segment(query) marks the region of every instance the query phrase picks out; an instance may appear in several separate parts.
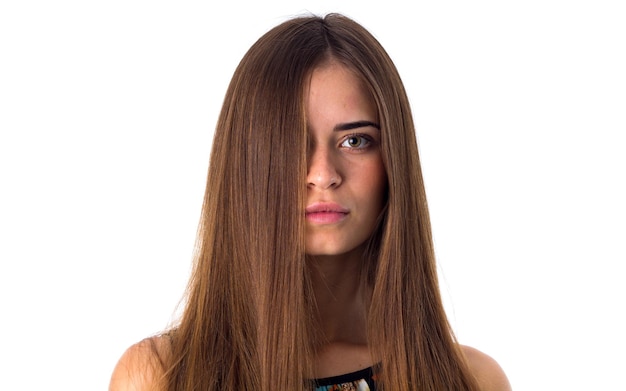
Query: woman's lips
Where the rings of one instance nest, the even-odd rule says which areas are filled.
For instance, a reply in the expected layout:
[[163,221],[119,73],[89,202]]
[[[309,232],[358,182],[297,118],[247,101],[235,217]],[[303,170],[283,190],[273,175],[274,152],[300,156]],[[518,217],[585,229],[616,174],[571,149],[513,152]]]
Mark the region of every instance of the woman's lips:
[[313,223],[322,224],[329,224],[338,222],[344,219],[349,214],[349,210],[336,203],[321,202],[317,202],[306,207],[305,212],[306,220]]

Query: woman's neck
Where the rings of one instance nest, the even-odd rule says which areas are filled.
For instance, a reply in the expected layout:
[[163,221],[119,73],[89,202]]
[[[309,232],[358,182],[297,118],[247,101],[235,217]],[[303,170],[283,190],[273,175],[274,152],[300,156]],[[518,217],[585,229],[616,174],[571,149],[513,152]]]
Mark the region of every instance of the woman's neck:
[[322,338],[317,346],[314,364],[314,377],[319,378],[339,375],[356,371],[372,365],[372,361],[367,340],[367,305],[371,292],[362,273],[363,269],[363,252],[361,248],[350,253],[338,256],[309,257],[309,265],[311,272],[313,289],[318,310],[317,314]]
[[313,288],[318,310],[319,322],[326,342],[330,343],[335,342],[361,344],[365,344],[367,340],[366,333],[366,322],[368,289],[362,277],[362,252],[354,252],[339,256],[316,256],[309,259],[311,270]]

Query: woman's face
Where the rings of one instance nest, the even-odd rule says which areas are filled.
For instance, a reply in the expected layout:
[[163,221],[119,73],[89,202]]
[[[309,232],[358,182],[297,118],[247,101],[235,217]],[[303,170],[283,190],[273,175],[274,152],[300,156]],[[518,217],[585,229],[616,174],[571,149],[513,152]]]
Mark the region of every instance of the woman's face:
[[306,104],[309,138],[307,185],[308,191],[306,213],[306,252],[310,255],[342,255],[359,248],[371,235],[384,205],[387,182],[386,174],[382,161],[380,149],[381,138],[375,104],[358,79],[349,69],[335,62],[329,62],[315,69],[312,74]]

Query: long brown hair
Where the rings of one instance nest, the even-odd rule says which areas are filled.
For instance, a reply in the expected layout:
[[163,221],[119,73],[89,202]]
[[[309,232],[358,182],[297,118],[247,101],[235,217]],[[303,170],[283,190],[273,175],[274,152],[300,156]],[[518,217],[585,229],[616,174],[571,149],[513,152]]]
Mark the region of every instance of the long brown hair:
[[380,363],[378,386],[385,390],[471,390],[477,388],[449,327],[439,293],[428,212],[411,112],[405,90],[393,62],[376,39],[359,24],[341,15],[331,14],[324,17],[310,16],[292,19],[270,30],[251,47],[238,66],[228,88],[215,133],[199,232],[196,257],[181,321],[169,333],[172,348],[164,362],[166,390],[303,390],[311,386],[306,377],[311,373],[315,344],[314,306],[304,248],[304,224],[307,130],[303,99],[312,69],[331,58],[354,70],[376,101],[381,129],[381,151],[388,178],[388,202],[373,241],[371,261],[363,267],[373,288],[368,315],[368,342],[374,359]]

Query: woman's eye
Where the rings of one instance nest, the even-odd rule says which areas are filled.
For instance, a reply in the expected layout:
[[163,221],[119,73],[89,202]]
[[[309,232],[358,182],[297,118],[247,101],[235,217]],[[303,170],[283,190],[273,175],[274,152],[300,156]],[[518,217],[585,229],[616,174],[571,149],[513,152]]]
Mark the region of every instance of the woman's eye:
[[368,147],[367,146],[372,142],[367,138],[363,136],[359,135],[353,135],[346,137],[346,139],[341,143],[341,147],[350,148],[358,148],[356,149]]

